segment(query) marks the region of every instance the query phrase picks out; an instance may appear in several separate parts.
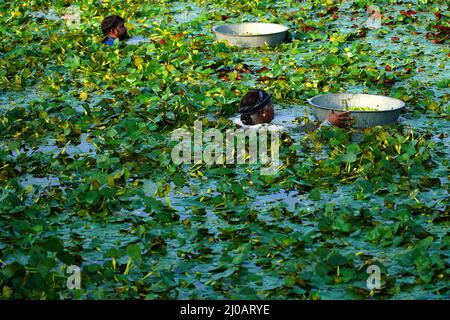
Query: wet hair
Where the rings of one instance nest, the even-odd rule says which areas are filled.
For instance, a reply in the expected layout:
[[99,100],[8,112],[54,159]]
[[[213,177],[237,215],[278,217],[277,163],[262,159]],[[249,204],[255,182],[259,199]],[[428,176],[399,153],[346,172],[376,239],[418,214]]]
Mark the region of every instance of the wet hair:
[[125,20],[119,16],[115,15],[112,15],[107,17],[102,21],[101,26],[101,28],[104,35],[108,35],[109,32],[120,25],[121,24],[125,22]]
[[261,89],[253,89],[244,95],[240,102],[240,106],[241,120],[243,124],[248,125],[253,125],[254,114],[255,116],[259,112],[267,105],[271,102],[269,94],[265,91]]

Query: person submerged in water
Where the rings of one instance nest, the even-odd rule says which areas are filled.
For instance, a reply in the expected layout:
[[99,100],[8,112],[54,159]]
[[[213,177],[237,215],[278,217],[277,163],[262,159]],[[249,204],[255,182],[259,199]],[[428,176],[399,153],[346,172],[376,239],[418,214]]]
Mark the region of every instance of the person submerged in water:
[[115,15],[110,15],[103,20],[101,24],[101,28],[103,33],[106,37],[102,42],[107,45],[114,45],[114,41],[119,38],[119,41],[123,41],[129,38],[127,26],[126,28],[125,24],[125,20],[119,16]]
[[[270,95],[265,91],[261,89],[253,89],[244,95],[240,103],[240,121],[235,122],[242,127],[251,127],[271,123],[275,116],[275,112]],[[331,111],[325,121],[320,126],[333,126],[346,127],[351,125],[350,122],[353,118],[348,116],[350,112],[337,112]]]

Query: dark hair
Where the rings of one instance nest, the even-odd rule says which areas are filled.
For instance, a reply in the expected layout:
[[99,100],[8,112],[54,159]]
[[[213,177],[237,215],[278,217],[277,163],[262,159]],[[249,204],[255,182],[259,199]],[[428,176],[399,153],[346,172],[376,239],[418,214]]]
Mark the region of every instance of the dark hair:
[[270,98],[269,94],[265,91],[261,89],[253,89],[244,95],[240,103],[241,120],[243,124],[247,125],[251,125],[253,124],[251,116],[258,112],[266,106],[270,102]]
[[108,35],[109,32],[113,29],[117,27],[121,24],[125,22],[125,20],[119,16],[115,15],[112,15],[107,17],[102,21],[101,26],[101,28],[104,35]]

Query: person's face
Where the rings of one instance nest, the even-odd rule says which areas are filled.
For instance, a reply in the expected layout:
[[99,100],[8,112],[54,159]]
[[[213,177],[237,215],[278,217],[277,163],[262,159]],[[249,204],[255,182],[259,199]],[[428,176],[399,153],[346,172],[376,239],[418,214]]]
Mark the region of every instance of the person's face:
[[264,123],[269,123],[274,119],[275,111],[274,113],[274,108],[272,103],[269,103],[269,104],[265,106],[261,114],[262,119]]
[[128,31],[125,25],[123,24],[125,23],[122,23],[117,27],[118,33],[119,40],[120,39],[126,38],[127,34],[128,36],[127,31]]
[[126,38],[128,34],[127,33],[127,29],[123,22],[117,26],[117,27],[112,30],[111,34],[114,38],[118,38],[121,40],[122,40]]

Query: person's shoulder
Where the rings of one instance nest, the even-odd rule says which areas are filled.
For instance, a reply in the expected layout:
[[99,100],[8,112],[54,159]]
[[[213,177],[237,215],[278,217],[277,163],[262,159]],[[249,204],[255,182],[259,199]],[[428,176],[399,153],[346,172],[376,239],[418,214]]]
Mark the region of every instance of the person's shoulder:
[[268,123],[253,125],[247,125],[242,122],[240,118],[240,116],[237,116],[231,119],[239,128],[243,129],[258,130],[263,129],[271,131],[285,131],[285,127],[275,124]]
[[262,127],[265,128],[270,131],[278,131],[283,132],[281,131],[286,131],[286,128],[283,126],[275,124],[272,124],[268,123],[270,124],[266,124]]
[[104,39],[103,42],[104,44],[109,45],[114,45],[114,39],[109,37],[108,37]]
[[240,129],[257,129],[261,127],[261,125],[260,124],[256,125],[248,125],[244,124],[240,118],[240,116],[238,116],[231,119]]
[[236,116],[230,119],[230,120],[234,121],[232,122],[234,123],[239,127],[241,128],[246,126],[248,125],[243,124],[243,123],[240,118],[240,116]]

